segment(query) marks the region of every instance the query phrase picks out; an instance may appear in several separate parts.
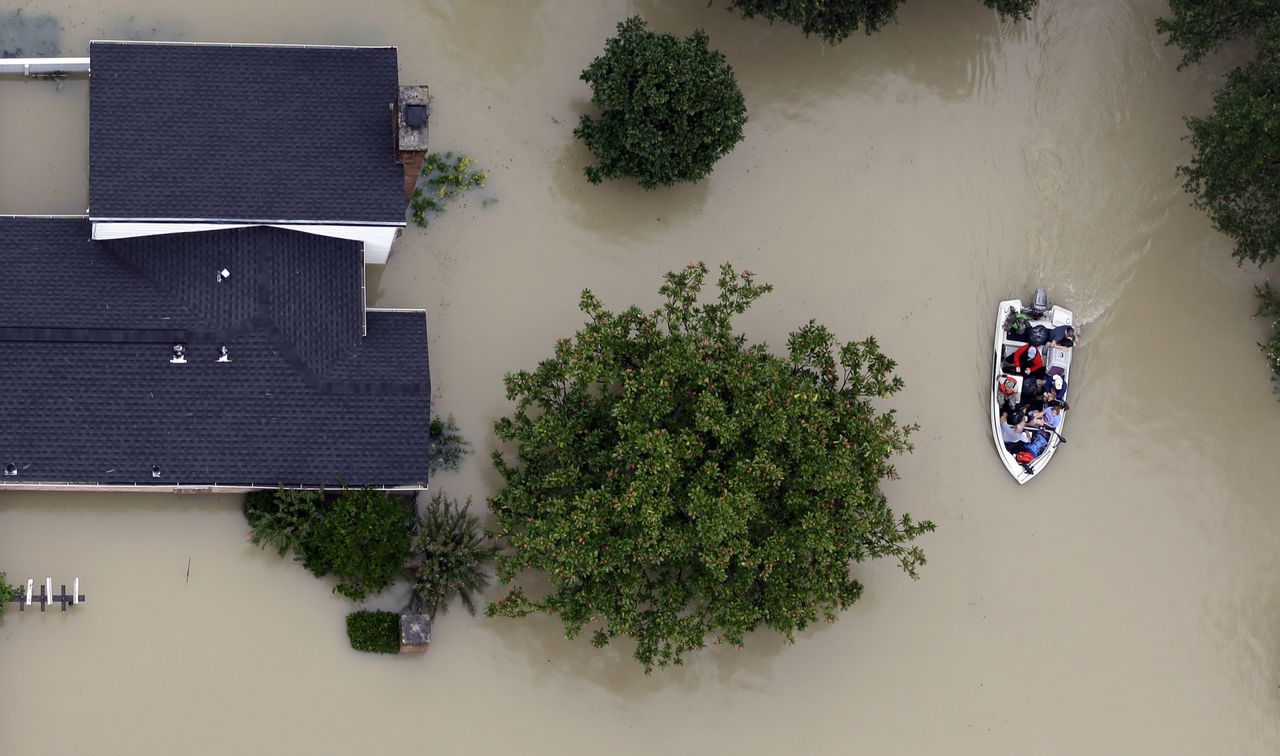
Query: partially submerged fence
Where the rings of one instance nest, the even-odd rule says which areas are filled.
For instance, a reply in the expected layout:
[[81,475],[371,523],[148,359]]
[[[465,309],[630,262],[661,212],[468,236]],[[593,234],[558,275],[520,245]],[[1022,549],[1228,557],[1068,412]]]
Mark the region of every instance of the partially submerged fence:
[[45,611],[48,606],[56,603],[61,605],[61,611],[66,613],[68,605],[74,606],[86,602],[86,597],[80,591],[79,581],[78,577],[74,578],[72,593],[68,594],[66,585],[62,583],[60,593],[54,594],[52,590],[52,579],[47,577],[37,596],[34,592],[34,581],[30,578],[26,583],[24,591],[22,586],[16,587],[10,601],[18,603],[20,612],[25,612],[26,607],[39,604],[41,613]]

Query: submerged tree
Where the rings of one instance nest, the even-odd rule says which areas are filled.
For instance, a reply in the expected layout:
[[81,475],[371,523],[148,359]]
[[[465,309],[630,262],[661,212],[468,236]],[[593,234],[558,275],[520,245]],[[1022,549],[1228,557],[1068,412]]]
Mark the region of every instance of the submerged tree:
[[590,148],[599,164],[586,167],[585,172],[592,184],[613,178],[634,178],[646,189],[702,179],[710,173],[715,163],[741,141],[746,117],[745,101],[724,55],[709,48],[709,38],[700,29],[685,39],[650,31],[640,17],[634,17],[618,24],[616,36],[607,41],[604,54],[593,61],[580,77],[592,86],[592,103],[601,110],[598,119],[584,114],[575,133]]
[[1280,0],[1169,0],[1171,17],[1158,19],[1155,24],[1158,31],[1169,36],[1166,44],[1179,46],[1184,52],[1179,68],[1198,62],[1230,40],[1251,35],[1255,33],[1280,15]]
[[477,519],[469,510],[470,498],[461,507],[442,492],[437,492],[426,506],[415,537],[406,571],[411,583],[410,610],[416,614],[426,614],[433,618],[439,609],[446,609],[455,596],[459,596],[465,608],[475,614],[474,596],[484,590],[489,581],[486,565],[493,559],[496,548],[485,540]]
[[[830,44],[838,44],[860,28],[870,34],[895,21],[898,8],[905,0],[729,0],[729,7],[747,18],[758,16],[774,21],[781,21],[799,27],[806,36],[815,35]],[[997,11],[1003,19],[1016,19],[1028,17],[1039,0],[983,0],[985,5]]]
[[1215,228],[1235,240],[1234,256],[1260,264],[1275,259],[1280,252],[1280,36],[1274,28],[1260,39],[1258,59],[1230,72],[1224,86],[1215,94],[1213,111],[1207,118],[1187,118],[1194,154],[1189,165],[1177,169],[1186,180],[1185,188],[1193,197],[1195,206],[1207,212]]
[[[861,596],[862,585],[850,575],[851,564],[882,556],[894,557],[912,578],[926,558],[912,541],[935,525],[894,515],[880,489],[880,481],[897,476],[890,458],[909,449],[910,426],[899,425],[893,410],[879,411],[874,400],[891,397],[903,384],[873,338],[840,344],[826,328],[811,321],[789,336],[787,355],[779,357],[734,332],[732,320],[772,287],[757,284],[752,274],[721,267],[718,299],[706,305],[698,302],[708,268],[701,263],[667,276],[658,310],[609,312],[589,290],[580,299],[588,323],[535,369],[507,375],[506,388],[517,409],[495,425],[498,438],[514,446],[514,460],[493,454],[505,485],[490,502],[497,519],[496,535],[510,550],[498,556],[498,578],[514,586],[487,613],[515,617],[541,611],[559,616],[571,638],[592,624],[595,646],[624,635],[636,642],[635,657],[647,668],[675,663],[707,641],[739,645],[754,628],[769,627],[789,639],[818,619],[832,620]],[[519,579],[527,571],[543,572],[551,587],[545,595],[531,596]]]

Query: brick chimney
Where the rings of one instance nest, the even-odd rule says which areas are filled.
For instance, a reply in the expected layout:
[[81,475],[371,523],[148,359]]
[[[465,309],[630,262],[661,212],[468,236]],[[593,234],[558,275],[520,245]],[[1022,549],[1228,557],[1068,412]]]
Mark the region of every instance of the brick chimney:
[[393,115],[396,134],[396,162],[403,166],[404,174],[404,191],[406,203],[411,197],[427,153],[429,106],[428,88],[424,86],[401,86]]

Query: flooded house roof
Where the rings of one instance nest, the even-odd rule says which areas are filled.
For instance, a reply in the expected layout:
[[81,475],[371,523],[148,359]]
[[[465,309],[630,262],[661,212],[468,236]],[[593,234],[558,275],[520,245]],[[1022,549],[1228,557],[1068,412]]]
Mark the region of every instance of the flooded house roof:
[[[418,311],[364,311],[359,243],[285,230],[259,227],[99,242],[90,240],[90,222],[84,219],[0,218],[0,263],[7,272],[0,286],[0,383],[5,397],[0,431],[0,484],[274,487],[278,485],[420,487],[427,482],[430,394],[425,313]],[[175,363],[175,344],[183,347],[182,361]]]
[[394,104],[398,96],[397,52],[393,47],[325,47],[117,42],[90,43],[90,216],[95,221],[177,221],[404,226],[405,208],[403,168],[395,162]]

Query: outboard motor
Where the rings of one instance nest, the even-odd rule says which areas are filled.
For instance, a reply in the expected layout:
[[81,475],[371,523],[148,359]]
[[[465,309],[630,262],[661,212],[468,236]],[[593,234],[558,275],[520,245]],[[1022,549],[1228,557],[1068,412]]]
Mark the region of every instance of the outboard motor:
[[1037,288],[1034,294],[1033,301],[1029,309],[1030,314],[1038,319],[1043,317],[1049,310],[1051,306],[1048,300],[1046,292],[1043,288]]

